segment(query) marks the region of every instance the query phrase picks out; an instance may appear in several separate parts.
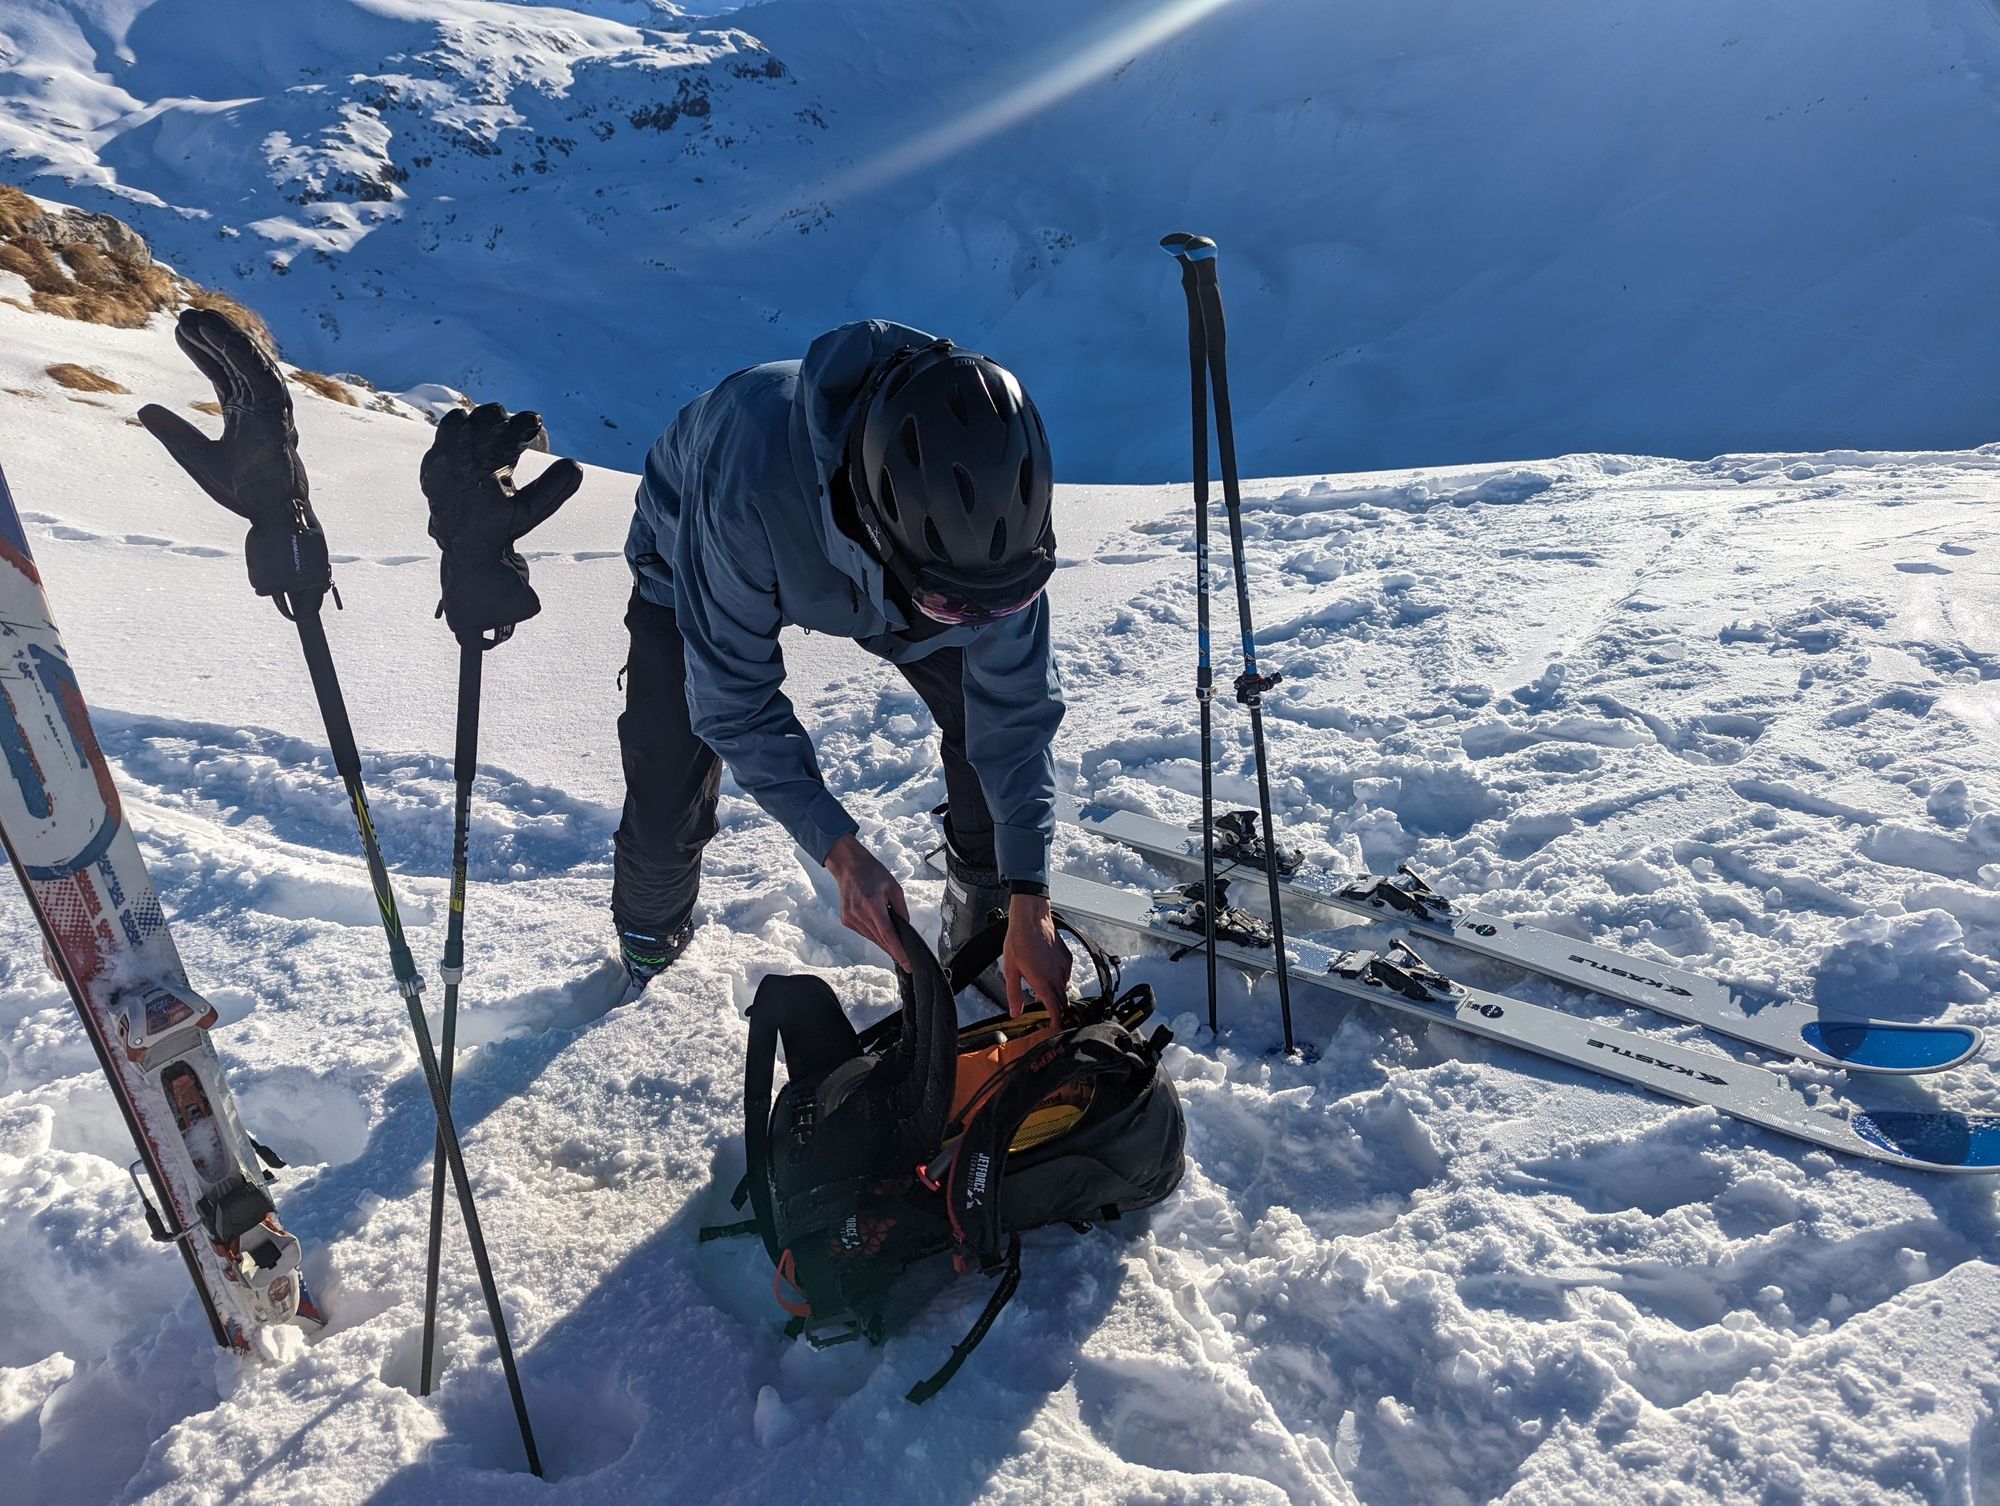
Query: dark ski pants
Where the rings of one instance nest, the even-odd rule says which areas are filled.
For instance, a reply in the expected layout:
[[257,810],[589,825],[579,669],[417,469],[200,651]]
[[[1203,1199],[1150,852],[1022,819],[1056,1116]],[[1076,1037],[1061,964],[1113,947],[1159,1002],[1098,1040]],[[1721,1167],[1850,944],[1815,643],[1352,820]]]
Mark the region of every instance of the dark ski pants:
[[[719,757],[692,732],[685,694],[685,647],[673,611],[642,599],[635,590],[625,618],[631,641],[625,673],[626,704],[617,724],[627,794],[616,836],[612,912],[618,929],[668,936],[691,916],[699,892],[701,853],[715,833],[721,769]],[[940,731],[952,846],[970,866],[994,868],[993,822],[976,774],[966,756],[962,650],[945,648],[897,668],[927,706]]]

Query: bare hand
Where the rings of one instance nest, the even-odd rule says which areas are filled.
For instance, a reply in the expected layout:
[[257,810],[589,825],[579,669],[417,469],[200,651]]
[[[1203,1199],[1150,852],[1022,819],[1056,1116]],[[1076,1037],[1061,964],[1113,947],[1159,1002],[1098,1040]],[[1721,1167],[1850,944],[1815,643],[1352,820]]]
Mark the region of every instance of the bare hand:
[[841,901],[841,922],[849,929],[882,949],[905,972],[912,967],[890,919],[892,912],[907,922],[909,914],[906,898],[896,878],[851,834],[841,837],[829,852],[824,866],[837,882]]
[[1067,996],[1074,959],[1055,929],[1047,897],[1018,894],[1012,897],[1002,961],[1009,1013],[1017,1018],[1027,1006],[1023,984],[1053,1013],[1059,1013]]

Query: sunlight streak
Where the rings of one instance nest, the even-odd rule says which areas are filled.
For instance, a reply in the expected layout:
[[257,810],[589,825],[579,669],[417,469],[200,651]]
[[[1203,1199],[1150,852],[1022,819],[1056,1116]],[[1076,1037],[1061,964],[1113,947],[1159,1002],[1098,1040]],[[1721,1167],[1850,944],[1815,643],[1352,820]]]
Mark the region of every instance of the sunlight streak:
[[1067,47],[1061,60],[916,137],[847,170],[824,183],[815,196],[830,201],[880,188],[993,136],[1059,101],[1231,4],[1236,0],[1163,0],[1155,9],[1125,21],[1072,51]]

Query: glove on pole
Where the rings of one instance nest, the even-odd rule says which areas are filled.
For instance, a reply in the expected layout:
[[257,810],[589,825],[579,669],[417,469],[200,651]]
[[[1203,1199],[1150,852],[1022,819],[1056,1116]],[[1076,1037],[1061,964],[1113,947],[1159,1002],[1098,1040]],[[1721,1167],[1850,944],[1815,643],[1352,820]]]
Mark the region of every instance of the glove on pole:
[[332,587],[326,539],[307,501],[307,478],[297,455],[290,395],[273,359],[250,335],[213,310],[186,310],[177,322],[176,341],[214,386],[225,413],[222,438],[210,440],[177,415],[151,404],[138,414],[142,423],[210,496],[252,524],[245,550],[252,585],[296,625],[335,764],[352,805],[399,992],[403,995],[467,1231],[530,1470],[542,1473],[511,1344],[421,998],[422,981],[412,959],[367,806],[359,755],[321,620],[322,599]]
[[143,425],[209,496],[250,524],[244,550],[251,584],[259,596],[284,597],[323,594],[332,588],[327,542],[310,504],[308,479],[298,456],[290,398],[282,376],[250,335],[213,310],[188,309],[179,317],[176,342],[213,386],[223,411],[224,431],[220,439],[209,439],[184,418],[155,403],[144,406],[138,416]]
[[[579,488],[583,472],[573,461],[559,461],[525,489],[515,490],[512,471],[526,447],[546,448],[546,434],[539,416],[529,411],[511,416],[496,403],[446,414],[422,465],[421,477],[430,512],[429,533],[441,545],[442,600],[439,608],[460,643],[456,739],[454,760],[455,792],[451,896],[441,973],[445,988],[440,1045],[440,1078],[448,1097],[454,1071],[457,1004],[464,971],[464,910],[468,866],[470,797],[475,776],[484,653],[510,637],[516,624],[540,611],[525,559],[511,546],[550,516]],[[446,1175],[446,1149],[441,1134],[434,1154],[419,1395],[429,1395],[432,1386]]]
[[490,632],[503,642],[517,624],[540,612],[540,601],[529,582],[529,569],[514,544],[556,512],[581,485],[582,470],[573,460],[559,460],[529,485],[516,491],[513,471],[525,449],[546,447],[547,436],[540,416],[532,411],[509,414],[499,404],[485,404],[471,411],[455,410],[443,417],[420,473],[430,510],[429,534],[441,547],[441,614],[460,641]]

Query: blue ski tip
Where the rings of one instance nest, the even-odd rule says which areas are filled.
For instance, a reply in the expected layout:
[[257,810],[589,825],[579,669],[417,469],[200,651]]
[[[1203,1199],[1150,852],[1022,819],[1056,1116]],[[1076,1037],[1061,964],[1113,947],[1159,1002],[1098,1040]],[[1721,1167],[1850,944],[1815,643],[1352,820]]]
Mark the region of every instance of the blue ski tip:
[[2000,1116],[1932,1112],[1887,1111],[1876,1113],[1856,1113],[1850,1123],[1855,1132],[1869,1143],[1916,1164],[1945,1169],[2000,1172]]
[[1820,1022],[1805,1026],[1800,1035],[1808,1046],[1844,1064],[1864,1070],[1913,1073],[1935,1071],[1954,1066],[1978,1052],[1984,1040],[1980,1031],[1964,1026],[1907,1026],[1877,1023],[1846,1023]]
[[1171,255],[1191,261],[1205,261],[1215,257],[1217,250],[1216,243],[1210,238],[1185,232],[1174,232],[1162,238],[1161,247]]
[[1162,237],[1159,243],[1162,250],[1177,257],[1183,254],[1188,244],[1197,238],[1188,232],[1174,232]]

